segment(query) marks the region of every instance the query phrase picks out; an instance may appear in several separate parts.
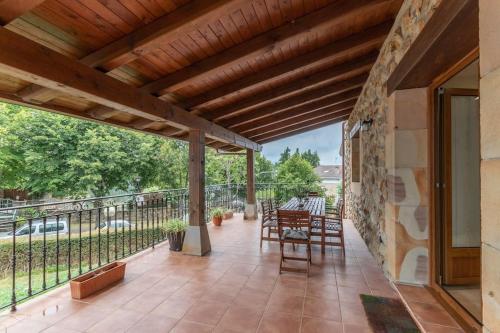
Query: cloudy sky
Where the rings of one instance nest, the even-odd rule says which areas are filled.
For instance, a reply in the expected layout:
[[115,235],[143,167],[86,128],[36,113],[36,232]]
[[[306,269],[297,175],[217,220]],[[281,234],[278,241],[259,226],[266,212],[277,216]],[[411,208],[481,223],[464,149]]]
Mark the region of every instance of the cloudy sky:
[[336,124],[332,125],[308,132],[269,143],[263,145],[263,151],[264,156],[274,162],[278,161],[281,154],[288,145],[293,152],[297,147],[301,152],[310,148],[313,151],[317,151],[320,157],[320,163],[323,165],[341,164],[341,158],[339,154],[339,151],[341,143],[341,136],[342,126],[340,122]]

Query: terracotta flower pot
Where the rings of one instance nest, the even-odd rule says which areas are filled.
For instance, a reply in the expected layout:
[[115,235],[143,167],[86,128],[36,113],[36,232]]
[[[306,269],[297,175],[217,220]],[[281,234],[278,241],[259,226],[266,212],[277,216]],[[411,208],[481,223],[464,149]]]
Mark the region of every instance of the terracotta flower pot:
[[224,213],[223,218],[224,220],[231,219],[233,217],[233,213],[232,211],[228,211]]
[[75,299],[82,299],[95,293],[123,279],[124,278],[126,263],[124,262],[113,262],[99,269],[81,276],[70,281],[71,296]]
[[213,224],[216,226],[221,226],[222,222],[222,216],[218,217],[215,217],[215,215],[212,219]]
[[169,248],[171,251],[175,251],[177,252],[182,251],[184,239],[185,237],[185,232],[175,232],[177,233],[170,232],[172,233],[167,233],[167,237],[169,242]]

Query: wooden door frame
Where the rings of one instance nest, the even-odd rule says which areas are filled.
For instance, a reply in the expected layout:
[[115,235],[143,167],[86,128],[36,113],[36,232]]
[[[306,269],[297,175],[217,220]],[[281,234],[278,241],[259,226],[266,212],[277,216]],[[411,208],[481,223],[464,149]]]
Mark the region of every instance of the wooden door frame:
[[435,156],[436,150],[434,145],[437,132],[434,115],[436,102],[434,93],[436,89],[471,63],[479,58],[479,47],[467,54],[462,60],[452,66],[442,74],[438,75],[428,87],[428,103],[427,122],[429,125],[428,145],[429,195],[429,261],[430,265],[429,274],[429,289],[431,292],[462,326],[467,328],[473,332],[482,332],[482,325],[464,308],[437,283],[437,264],[439,264],[436,258],[439,250],[439,245],[436,238],[437,233],[436,230],[437,225],[436,220],[436,197]]

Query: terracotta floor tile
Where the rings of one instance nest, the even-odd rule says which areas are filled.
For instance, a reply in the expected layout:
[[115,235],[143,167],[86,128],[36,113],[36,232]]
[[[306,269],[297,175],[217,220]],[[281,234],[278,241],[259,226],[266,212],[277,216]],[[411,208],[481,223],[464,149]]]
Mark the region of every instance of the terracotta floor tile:
[[334,300],[328,300],[321,298],[306,297],[304,305],[304,316],[319,318],[340,322],[341,320],[340,306],[338,301]]
[[123,309],[133,310],[139,312],[144,313],[148,313],[152,311],[156,307],[167,299],[169,295],[155,293],[154,291],[148,291],[137,296],[122,306]]
[[112,332],[115,333],[120,332],[124,332],[131,327],[145,315],[135,311],[119,309],[109,314],[103,319],[99,321],[95,324],[86,330],[86,332],[93,333],[101,332],[106,333]]
[[344,322],[344,333],[374,333],[374,332],[369,326],[353,324],[345,324]]
[[77,312],[66,317],[57,323],[58,327],[75,330],[85,331],[99,321],[107,317],[113,310],[111,307],[102,307],[90,305]]
[[426,288],[417,286],[412,286],[400,284],[395,285],[399,291],[408,302],[412,301],[417,302],[433,304],[439,304],[438,302]]
[[361,301],[356,302],[340,302],[340,306],[341,316],[342,322],[346,324],[355,324],[359,326],[369,326],[368,319]]
[[12,325],[7,327],[6,332],[11,333],[19,333],[36,332],[40,332],[45,329],[49,326],[49,324],[42,322],[34,320],[28,319],[24,319]]
[[417,318],[425,322],[446,326],[455,327],[459,328],[460,327],[452,317],[439,305],[425,303],[413,302],[409,302],[410,307]]
[[186,300],[178,299],[168,299],[157,306],[151,313],[154,314],[166,316],[175,319],[181,319],[193,304],[195,302],[190,299],[184,299]]
[[54,299],[51,305],[44,306],[29,314],[29,318],[33,320],[44,322],[50,324],[55,323],[72,314],[73,314],[87,306],[85,303],[77,301],[70,299]]
[[300,325],[301,321],[300,316],[290,314],[282,313],[266,313],[263,317],[258,329],[257,332],[262,333],[295,333],[300,331]]
[[465,333],[464,329],[453,327],[437,325],[423,322],[421,323],[426,331],[426,333]]
[[272,312],[277,312],[288,313],[297,315],[301,315],[303,309],[304,297],[300,296],[286,295],[282,296],[278,295],[272,295],[268,305],[268,310]]
[[174,333],[207,333],[212,332],[214,331],[214,327],[212,326],[199,323],[182,320],[169,332]]
[[371,294],[371,292],[369,288],[350,287],[338,286],[338,290],[339,300],[342,302],[357,302],[360,298],[359,294]]
[[335,285],[326,285],[317,283],[313,283],[309,282],[307,288],[306,292],[306,296],[334,300],[338,300],[338,295],[337,286]]
[[63,328],[59,327],[56,325],[52,326],[50,326],[50,327],[42,331],[42,333],[80,333],[80,331],[77,331]]
[[304,333],[343,333],[343,327],[341,322],[339,322],[315,318],[304,317],[302,321],[302,325],[301,332]]
[[252,275],[252,274],[255,270],[257,266],[256,265],[240,264],[233,264],[230,269],[225,273],[228,274],[234,274],[248,276]]
[[263,308],[265,307],[270,297],[270,294],[266,292],[248,288],[242,288],[236,297],[234,298],[233,303],[237,305],[245,306],[249,306]]
[[197,322],[210,325],[216,325],[222,317],[228,308],[228,304],[220,302],[199,301],[192,305],[186,314],[183,319],[190,321]]
[[155,333],[168,332],[177,324],[178,320],[168,317],[164,315],[152,314],[147,314],[140,320],[128,329],[127,332],[136,333],[134,332],[147,333]]
[[263,309],[257,309],[252,307],[236,306],[231,306],[226,312],[219,323],[217,327],[223,329],[238,332],[255,332],[258,327],[261,318],[264,311]]

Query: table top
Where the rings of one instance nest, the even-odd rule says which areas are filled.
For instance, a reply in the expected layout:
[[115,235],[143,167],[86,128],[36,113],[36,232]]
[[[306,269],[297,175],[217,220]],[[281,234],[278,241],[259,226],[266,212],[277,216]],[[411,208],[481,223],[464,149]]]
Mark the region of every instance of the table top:
[[319,197],[309,197],[302,199],[304,205],[303,207],[299,207],[300,202],[298,198],[294,197],[285,204],[280,207],[281,210],[305,210],[309,211],[311,216],[325,216],[325,198]]

